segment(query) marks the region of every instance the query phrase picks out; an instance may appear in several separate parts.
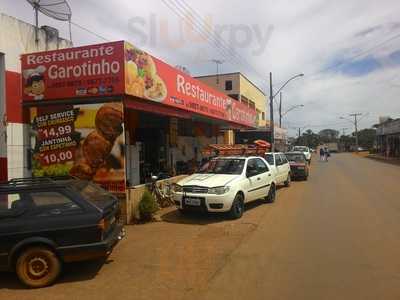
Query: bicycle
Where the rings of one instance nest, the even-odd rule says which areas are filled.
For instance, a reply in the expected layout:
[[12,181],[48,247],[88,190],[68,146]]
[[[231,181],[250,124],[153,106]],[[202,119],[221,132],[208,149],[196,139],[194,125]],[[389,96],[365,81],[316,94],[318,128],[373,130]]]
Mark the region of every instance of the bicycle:
[[149,191],[156,199],[157,202],[161,208],[163,208],[175,205],[174,201],[173,200],[173,195],[172,184],[171,184],[167,182],[157,182],[158,177],[156,176],[151,176],[151,181],[146,184],[146,187]]

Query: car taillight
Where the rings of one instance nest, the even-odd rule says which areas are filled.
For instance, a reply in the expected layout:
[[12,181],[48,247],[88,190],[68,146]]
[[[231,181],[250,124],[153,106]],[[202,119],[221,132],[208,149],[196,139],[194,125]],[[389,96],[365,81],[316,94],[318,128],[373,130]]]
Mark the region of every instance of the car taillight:
[[103,218],[104,219],[101,219],[97,225],[97,226],[103,233],[106,232],[109,226],[109,221]]

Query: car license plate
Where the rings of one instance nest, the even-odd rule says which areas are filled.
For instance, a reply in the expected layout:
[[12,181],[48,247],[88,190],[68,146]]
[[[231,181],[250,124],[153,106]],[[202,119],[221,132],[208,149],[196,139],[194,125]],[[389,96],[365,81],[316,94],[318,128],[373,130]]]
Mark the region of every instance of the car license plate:
[[185,198],[185,203],[186,205],[195,206],[200,206],[201,204],[201,199],[197,198]]

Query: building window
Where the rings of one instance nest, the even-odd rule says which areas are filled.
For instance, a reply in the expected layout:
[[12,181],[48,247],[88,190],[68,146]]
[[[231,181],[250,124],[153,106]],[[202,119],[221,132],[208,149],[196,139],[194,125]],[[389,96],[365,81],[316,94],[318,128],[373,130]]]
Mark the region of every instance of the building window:
[[262,112],[262,120],[265,120],[265,112]]
[[225,90],[229,91],[232,90],[232,80],[229,80],[225,81]]
[[249,107],[250,107],[254,109],[255,109],[255,103],[253,101],[249,100]]

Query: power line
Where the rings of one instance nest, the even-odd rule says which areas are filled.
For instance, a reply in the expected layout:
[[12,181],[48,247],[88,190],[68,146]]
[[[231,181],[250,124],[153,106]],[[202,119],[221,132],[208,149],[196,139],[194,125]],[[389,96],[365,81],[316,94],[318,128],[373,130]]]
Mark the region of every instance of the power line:
[[[222,42],[224,48],[228,50],[228,53],[234,57],[236,57],[246,65],[262,79],[264,79],[264,75],[260,74],[246,59],[233,49],[230,46],[225,40],[220,37],[216,37],[215,34],[211,34],[206,28],[209,36],[213,38],[217,45]],[[184,0],[176,0],[176,2],[180,2],[181,6],[180,7],[184,9],[183,5],[184,7],[185,5],[188,12],[194,14],[200,22],[200,24],[204,24],[205,22],[204,18],[192,7]],[[202,28],[204,29],[203,25]]]
[[98,34],[91,30],[86,28],[86,27],[83,26],[71,21],[70,24],[71,24],[82,30],[83,30],[105,41],[110,42],[110,40],[104,37],[99,34]]
[[[242,57],[236,52],[221,38],[217,38],[214,34],[210,34],[209,30],[203,26],[204,20],[197,12],[186,3],[185,3],[187,8],[183,7],[182,4],[170,1],[162,0],[165,5],[175,14],[182,20],[190,23],[195,31],[207,40],[213,41],[208,43],[220,53],[223,57],[228,59],[231,63],[235,64],[240,67],[246,64],[246,69],[251,69],[260,79],[264,79],[264,76],[262,75],[255,69]],[[193,18],[192,19],[188,18],[185,19],[185,14],[189,13]],[[193,16],[194,14],[197,16]]]

